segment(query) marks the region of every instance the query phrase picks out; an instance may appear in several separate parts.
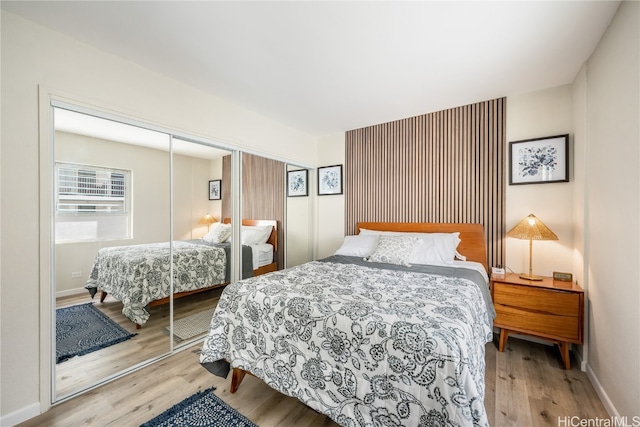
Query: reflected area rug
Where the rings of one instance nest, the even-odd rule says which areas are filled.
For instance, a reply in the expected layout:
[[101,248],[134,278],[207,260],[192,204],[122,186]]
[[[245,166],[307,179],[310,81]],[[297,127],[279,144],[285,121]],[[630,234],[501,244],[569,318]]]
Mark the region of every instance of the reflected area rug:
[[144,424],[140,427],[171,427],[175,426],[192,427],[198,426],[205,427],[258,427],[252,422],[227,404],[212,392],[216,388],[211,388],[198,392],[170,408],[166,411]]
[[[203,334],[208,332],[215,308],[211,308],[174,321],[174,339],[177,343]],[[165,332],[168,336],[169,332],[169,327],[165,327]]]
[[93,306],[93,302],[74,306],[56,309],[56,363],[60,363],[75,356],[84,355],[102,349],[129,339],[136,335],[127,331],[102,312]]

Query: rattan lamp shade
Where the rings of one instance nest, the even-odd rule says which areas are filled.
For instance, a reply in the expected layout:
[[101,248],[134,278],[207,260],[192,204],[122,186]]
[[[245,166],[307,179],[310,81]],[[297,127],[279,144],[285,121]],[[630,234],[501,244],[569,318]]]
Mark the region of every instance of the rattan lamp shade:
[[210,226],[213,222],[214,223],[219,221],[213,216],[211,216],[208,212],[207,214],[203,216],[199,223],[202,224],[207,224],[207,225],[210,230]]
[[506,235],[513,238],[532,240],[558,240],[557,235],[552,231],[534,215],[532,213],[524,219],[510,230]]
[[528,280],[542,280],[542,277],[533,275],[532,262],[532,240],[558,240],[557,235],[552,231],[534,215],[531,214],[524,219],[510,230],[506,235],[506,236],[520,239],[529,240],[529,274],[521,274],[520,277]]

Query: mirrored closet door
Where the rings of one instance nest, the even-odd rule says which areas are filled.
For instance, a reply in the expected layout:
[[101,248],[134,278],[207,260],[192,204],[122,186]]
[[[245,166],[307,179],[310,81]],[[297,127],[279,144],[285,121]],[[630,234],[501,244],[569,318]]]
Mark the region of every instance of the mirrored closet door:
[[214,233],[222,220],[223,203],[231,204],[233,199],[231,189],[222,195],[222,158],[238,154],[207,143],[102,117],[98,114],[81,113],[71,108],[54,107],[53,175],[51,195],[53,200],[54,272],[51,282],[55,290],[56,322],[54,327],[56,353],[54,401],[59,401],[136,368],[172,351],[178,347],[195,343],[207,332],[213,309],[225,284],[236,279],[231,240],[217,241]]
[[[60,108],[54,108],[54,175],[52,192],[54,199],[54,276],[56,315],[55,401],[71,395],[172,350],[166,329],[169,325],[169,309],[157,310],[150,317],[146,307],[146,293],[160,291],[136,288],[143,281],[153,281],[167,287],[170,283],[167,246],[171,239],[170,193],[171,189],[170,135]],[[166,260],[152,258],[154,249],[165,247]],[[139,261],[134,264],[126,264],[133,255]],[[154,263],[160,268],[153,271]]]
[[230,226],[223,224],[222,209],[223,205],[230,206],[233,199],[231,188],[223,192],[222,162],[225,156],[233,156],[230,151],[213,147],[198,141],[175,137],[172,140],[173,202],[173,321],[173,347],[190,345],[204,337],[208,330],[213,313],[225,285],[236,279],[234,272],[233,251]]

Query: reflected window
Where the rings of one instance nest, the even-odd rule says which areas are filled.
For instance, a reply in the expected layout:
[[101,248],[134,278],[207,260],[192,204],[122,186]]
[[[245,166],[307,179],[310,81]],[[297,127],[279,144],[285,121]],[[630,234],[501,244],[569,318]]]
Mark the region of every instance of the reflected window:
[[56,243],[125,239],[131,239],[130,194],[130,185],[131,171],[125,170],[57,162],[55,166],[56,180]]

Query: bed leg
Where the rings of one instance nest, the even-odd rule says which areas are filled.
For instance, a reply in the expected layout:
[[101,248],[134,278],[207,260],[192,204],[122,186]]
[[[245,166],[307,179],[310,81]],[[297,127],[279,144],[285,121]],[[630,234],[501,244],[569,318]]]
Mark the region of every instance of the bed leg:
[[234,393],[236,392],[246,373],[247,372],[243,370],[238,368],[233,368],[232,371],[232,376],[230,389],[230,393]]
[[101,291],[100,302],[103,303],[107,295],[107,292],[103,291]]

